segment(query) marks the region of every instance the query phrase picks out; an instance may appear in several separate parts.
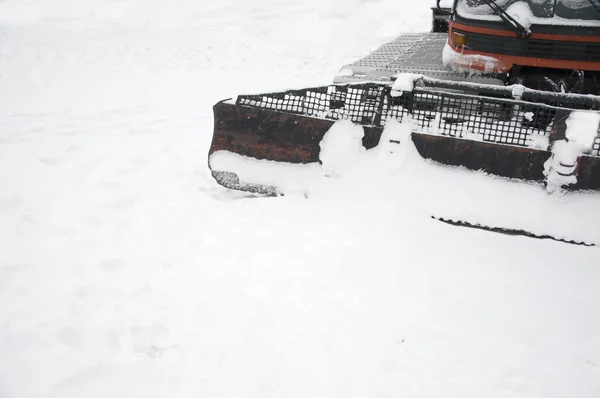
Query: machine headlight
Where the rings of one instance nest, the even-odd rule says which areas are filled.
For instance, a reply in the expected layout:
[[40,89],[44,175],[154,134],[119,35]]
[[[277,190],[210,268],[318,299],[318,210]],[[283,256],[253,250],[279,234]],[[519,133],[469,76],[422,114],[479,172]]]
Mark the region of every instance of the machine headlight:
[[468,37],[464,34],[453,31],[452,30],[451,38],[451,42],[453,46],[458,47],[464,47],[467,45],[468,41]]

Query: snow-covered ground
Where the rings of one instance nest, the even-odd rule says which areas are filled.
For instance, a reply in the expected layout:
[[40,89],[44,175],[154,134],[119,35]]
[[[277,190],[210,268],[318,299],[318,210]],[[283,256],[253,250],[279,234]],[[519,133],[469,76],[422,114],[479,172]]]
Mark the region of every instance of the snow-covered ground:
[[[291,195],[279,198],[257,198],[220,188],[211,177],[206,162],[212,131],[212,104],[240,92],[256,92],[329,83],[337,70],[401,31],[427,31],[430,27],[428,4],[407,1],[271,0],[174,1],[140,0],[5,0],[0,3],[0,397],[380,397],[597,397],[600,389],[600,265],[598,249],[453,227],[428,218],[413,195],[404,200],[393,170],[385,170],[375,182],[340,178],[309,197]],[[464,208],[485,208],[475,197],[448,197]],[[441,204],[446,193],[427,191],[426,203]],[[529,196],[522,203],[534,207]]]

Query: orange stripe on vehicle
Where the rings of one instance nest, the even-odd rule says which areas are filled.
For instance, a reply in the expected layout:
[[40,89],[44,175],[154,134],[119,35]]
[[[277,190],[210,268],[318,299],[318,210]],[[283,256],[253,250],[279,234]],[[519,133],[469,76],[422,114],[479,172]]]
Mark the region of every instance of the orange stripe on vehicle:
[[[595,71],[600,71],[600,62],[571,61],[567,60],[556,60],[552,59],[505,55],[490,53],[476,51],[455,47],[450,44],[455,52],[467,55],[480,55],[498,59],[503,66],[498,70],[493,71],[497,73],[506,73],[515,65],[538,67],[543,67],[561,69]],[[480,65],[476,63],[472,65],[474,69],[484,70],[483,64]]]
[[[600,43],[600,35],[592,36],[562,35],[537,33],[531,33],[533,34],[527,38],[532,39],[556,41],[577,42],[581,42]],[[494,36],[505,37],[518,38],[517,33],[509,30],[504,30],[485,28],[477,27],[451,22],[451,26],[462,31],[483,34]]]

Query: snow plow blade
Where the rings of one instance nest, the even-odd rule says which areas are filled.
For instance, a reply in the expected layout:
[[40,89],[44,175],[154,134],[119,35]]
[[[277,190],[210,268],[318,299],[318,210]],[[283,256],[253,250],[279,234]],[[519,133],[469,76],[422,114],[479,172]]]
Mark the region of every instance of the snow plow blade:
[[[236,101],[221,101],[214,106],[214,133],[209,155],[209,166],[216,181],[227,188],[272,195],[279,194],[278,187],[265,182],[240,175],[241,170],[221,158],[227,153],[259,161],[292,164],[319,164],[320,141],[337,120],[349,120],[364,128],[363,146],[368,149],[377,147],[387,120],[393,119],[412,124],[412,140],[421,157],[449,166],[459,166],[502,177],[542,183],[548,179],[548,160],[554,156],[552,149],[558,141],[568,142],[565,133],[565,121],[573,111],[584,112],[600,117],[600,97],[542,92],[521,87],[505,87],[471,83],[462,83],[422,78],[415,81],[412,91],[396,93],[391,84],[377,83],[342,84],[276,93],[238,96]],[[572,159],[557,159],[559,176],[571,178],[565,188],[572,190],[600,190],[600,131],[596,124],[592,142],[579,153],[574,164]]]

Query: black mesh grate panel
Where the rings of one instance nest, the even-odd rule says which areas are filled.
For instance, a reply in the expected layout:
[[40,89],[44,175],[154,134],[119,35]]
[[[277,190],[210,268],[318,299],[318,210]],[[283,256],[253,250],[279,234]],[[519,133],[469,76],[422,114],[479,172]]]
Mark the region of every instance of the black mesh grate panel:
[[[544,148],[547,144],[554,118],[561,109],[578,109],[585,108],[577,98],[567,96],[557,101],[554,96],[548,101],[527,101],[504,98],[499,94],[482,96],[436,90],[420,87],[398,96],[392,96],[390,86],[381,84],[367,83],[352,85],[336,85],[269,94],[238,96],[237,105],[255,107],[336,120],[349,120],[364,125],[383,127],[388,120],[409,121],[415,124],[415,131],[427,134],[444,135],[473,140],[527,147]],[[600,129],[591,155],[600,157]],[[592,102],[591,108],[596,110],[596,105]]]

